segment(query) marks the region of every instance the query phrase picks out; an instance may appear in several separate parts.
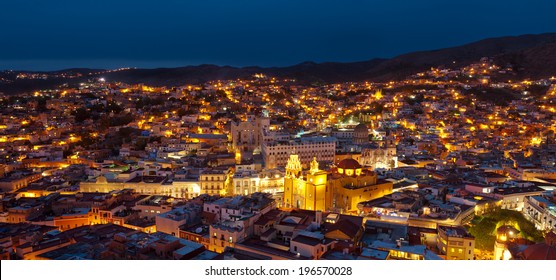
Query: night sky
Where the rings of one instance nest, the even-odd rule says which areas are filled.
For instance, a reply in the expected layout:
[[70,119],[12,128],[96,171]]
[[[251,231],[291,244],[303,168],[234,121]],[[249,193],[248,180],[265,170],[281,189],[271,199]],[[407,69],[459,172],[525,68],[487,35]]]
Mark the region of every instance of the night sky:
[[49,70],[78,67],[114,68],[121,67],[171,67],[209,63],[221,65],[244,66],[285,66],[307,61],[323,62],[328,61],[346,62],[366,60],[378,57],[386,58],[412,51],[435,49],[458,45],[486,38],[511,35],[534,34],[556,31],[554,16],[556,0],[503,1],[470,0],[466,1],[428,0],[419,1],[385,0],[200,0],[193,1],[177,0],[78,0],[14,0],[0,2],[0,69]]

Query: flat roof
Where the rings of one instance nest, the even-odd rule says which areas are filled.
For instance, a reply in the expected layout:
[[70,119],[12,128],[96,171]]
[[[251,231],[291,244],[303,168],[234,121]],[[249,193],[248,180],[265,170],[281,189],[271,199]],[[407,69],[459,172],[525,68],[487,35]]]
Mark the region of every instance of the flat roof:
[[128,183],[163,183],[167,178],[164,176],[137,176],[125,182]]
[[292,242],[296,242],[308,245],[313,246],[317,245],[321,243],[321,240],[316,238],[306,236],[302,235],[299,235],[297,236],[290,241]]
[[209,139],[220,139],[222,140],[227,139],[227,135],[223,134],[189,134],[189,138]]
[[513,187],[499,188],[495,188],[492,193],[504,195],[515,194],[533,192],[543,192],[546,190],[545,189],[535,186],[530,186],[526,187]]

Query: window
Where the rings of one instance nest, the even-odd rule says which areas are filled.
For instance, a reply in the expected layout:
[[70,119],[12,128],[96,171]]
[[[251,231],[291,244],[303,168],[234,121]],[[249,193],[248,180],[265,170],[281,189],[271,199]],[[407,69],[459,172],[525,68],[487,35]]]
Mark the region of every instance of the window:
[[230,242],[228,243],[233,243],[233,238],[234,237],[230,236],[228,241]]
[[297,246],[294,246],[294,252],[297,252]]

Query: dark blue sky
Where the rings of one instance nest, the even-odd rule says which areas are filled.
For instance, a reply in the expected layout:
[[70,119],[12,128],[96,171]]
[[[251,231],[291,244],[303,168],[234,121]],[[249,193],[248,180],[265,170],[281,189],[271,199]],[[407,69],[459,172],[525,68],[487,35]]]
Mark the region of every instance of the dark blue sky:
[[342,62],[366,60],[377,57],[390,57],[411,51],[434,49],[458,45],[485,38],[510,35],[533,34],[556,31],[554,16],[556,0],[503,1],[470,0],[464,1],[431,0],[415,1],[391,0],[235,0],[150,0],[15,0],[0,2],[0,69],[51,70],[72,67],[89,67],[114,68],[126,66],[137,67],[168,67],[208,63],[222,65],[245,66],[251,65],[270,66],[284,66],[306,61],[335,61]]

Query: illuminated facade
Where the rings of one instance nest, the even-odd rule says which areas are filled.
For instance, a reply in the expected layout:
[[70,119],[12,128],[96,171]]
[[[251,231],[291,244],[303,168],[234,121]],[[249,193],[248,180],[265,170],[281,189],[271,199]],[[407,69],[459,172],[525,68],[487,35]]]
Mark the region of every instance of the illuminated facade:
[[116,190],[133,189],[136,193],[152,195],[165,195],[178,198],[192,198],[198,196],[201,192],[200,181],[185,181],[177,180],[169,183],[165,177],[161,178],[160,176],[139,176],[127,181],[109,181],[103,176],[99,176],[93,181],[80,182],[80,192],[102,192],[107,193]]
[[241,154],[248,152],[252,153],[256,148],[259,148],[263,141],[263,131],[270,126],[270,119],[268,118],[256,117],[252,115],[247,115],[247,121],[236,123],[231,123],[231,130],[232,146],[235,152]]
[[357,204],[361,202],[372,200],[392,193],[393,187],[393,183],[389,181],[379,181],[375,172],[369,169],[362,167],[355,159],[344,159],[338,164],[336,168],[331,170],[327,182],[329,209],[341,212],[353,212],[357,211]]
[[361,156],[360,161],[363,166],[369,167],[373,169],[382,168],[387,169],[396,168],[398,165],[395,138],[388,133],[384,138],[384,142],[382,143],[380,147],[370,147],[370,145],[362,146],[361,151]]
[[[524,204],[523,213],[526,218],[530,221],[534,223],[536,228],[540,230],[556,230],[556,200],[550,200],[550,196],[546,195],[542,195],[540,196],[533,196],[525,197]],[[555,191],[552,195],[553,197],[556,193]]]
[[311,163],[311,169],[303,175],[301,163],[297,154],[291,154],[286,167],[286,175],[284,179],[284,206],[310,210],[349,212],[357,211],[357,204],[361,202],[378,198],[391,193],[393,189],[393,183],[388,181],[378,181],[376,173],[368,169],[364,169],[356,160],[350,159],[346,159],[341,161],[336,168],[326,172],[318,169],[318,164],[315,157]]
[[244,240],[246,235],[245,229],[241,226],[235,226],[232,222],[231,225],[225,224],[216,224],[210,225],[210,236],[209,245],[208,249],[218,253],[222,253],[226,247],[234,248],[236,243]]
[[275,194],[284,190],[284,173],[278,169],[266,170],[267,169],[260,171],[251,170],[243,171],[236,171],[233,178],[234,192],[235,195],[248,195],[257,192],[263,192]]
[[14,178],[1,178],[0,181],[0,191],[3,192],[12,192],[27,186],[31,183],[36,181],[42,178],[41,173],[33,173],[31,174]]
[[315,156],[319,162],[327,161],[328,162],[333,162],[335,157],[337,139],[333,137],[303,137],[295,140],[285,141],[274,141],[262,144],[262,148],[261,152],[266,168],[276,168],[280,166],[285,166],[289,160],[289,156],[292,150],[296,153],[302,166],[307,167]]
[[200,176],[200,180],[201,194],[218,195],[224,195],[228,192],[227,188],[230,182],[230,178],[229,171],[215,170],[205,170]]
[[438,248],[442,254],[446,255],[446,260],[473,260],[474,258],[475,238],[468,233],[464,228],[460,227],[438,226],[437,245]]
[[286,167],[286,174],[284,178],[284,205],[287,207],[292,207],[311,210],[319,210],[324,211],[326,208],[326,186],[327,174],[325,171],[319,170],[318,163],[315,157],[311,163],[309,172],[306,173],[305,178],[303,178],[302,165],[297,154],[291,154]]

